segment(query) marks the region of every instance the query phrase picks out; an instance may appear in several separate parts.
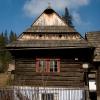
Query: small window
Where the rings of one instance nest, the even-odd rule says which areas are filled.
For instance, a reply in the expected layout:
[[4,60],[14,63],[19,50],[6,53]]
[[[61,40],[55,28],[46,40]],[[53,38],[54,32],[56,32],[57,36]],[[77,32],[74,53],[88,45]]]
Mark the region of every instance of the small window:
[[36,72],[60,72],[60,60],[58,59],[36,59]]
[[41,95],[41,100],[54,100],[54,94],[52,93],[45,94],[45,93]]

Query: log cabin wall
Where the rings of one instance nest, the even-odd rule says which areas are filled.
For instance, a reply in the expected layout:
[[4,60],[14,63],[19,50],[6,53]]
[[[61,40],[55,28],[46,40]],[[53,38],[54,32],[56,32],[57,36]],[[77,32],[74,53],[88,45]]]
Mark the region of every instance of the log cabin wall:
[[83,87],[84,85],[84,79],[83,81],[84,72],[82,67],[82,63],[77,62],[75,63],[76,62],[72,63],[74,62],[69,62],[65,59],[61,59],[60,64],[60,72],[41,72],[43,73],[39,72],[36,72],[35,59],[17,59],[16,62],[15,80],[14,84],[19,85],[17,84],[22,85],[22,84],[24,85],[45,86],[56,86],[71,87]]

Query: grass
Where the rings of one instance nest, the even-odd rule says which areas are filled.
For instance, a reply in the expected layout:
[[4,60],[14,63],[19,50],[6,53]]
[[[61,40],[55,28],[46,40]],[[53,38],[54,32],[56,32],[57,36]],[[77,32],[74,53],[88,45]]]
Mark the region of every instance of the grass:
[[8,84],[9,78],[10,80],[9,74],[5,73],[0,73],[0,87],[4,87],[8,85]]

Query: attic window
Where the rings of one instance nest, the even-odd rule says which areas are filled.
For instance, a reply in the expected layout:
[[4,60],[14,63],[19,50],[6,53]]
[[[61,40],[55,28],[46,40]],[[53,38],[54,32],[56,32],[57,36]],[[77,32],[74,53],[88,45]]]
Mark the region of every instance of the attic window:
[[45,12],[47,14],[52,14],[54,11],[51,9],[46,9]]
[[41,33],[39,36],[40,37],[42,37]]
[[36,59],[36,72],[60,72],[60,59],[47,59],[40,58]]
[[62,36],[63,35],[59,35],[60,39]]

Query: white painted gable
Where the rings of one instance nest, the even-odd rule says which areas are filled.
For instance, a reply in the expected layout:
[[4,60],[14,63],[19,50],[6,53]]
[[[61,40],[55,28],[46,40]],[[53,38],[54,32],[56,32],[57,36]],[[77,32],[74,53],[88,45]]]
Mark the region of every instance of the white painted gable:
[[36,21],[32,26],[67,26],[67,24],[54,12],[50,14],[48,14],[44,12]]

